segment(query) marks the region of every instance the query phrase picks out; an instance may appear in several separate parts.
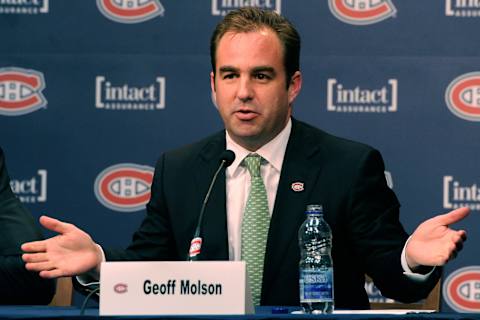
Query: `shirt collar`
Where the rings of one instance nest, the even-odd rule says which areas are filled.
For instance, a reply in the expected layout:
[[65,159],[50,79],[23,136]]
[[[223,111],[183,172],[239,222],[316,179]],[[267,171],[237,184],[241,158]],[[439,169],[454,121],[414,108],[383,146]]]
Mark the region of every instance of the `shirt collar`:
[[[281,172],[282,165],[292,126],[291,119],[290,119],[285,127],[276,137],[260,148],[255,153],[259,155],[264,159],[279,172]],[[227,167],[227,176],[231,177],[238,174],[238,170],[244,158],[252,152],[235,143],[226,130],[226,148],[233,151],[235,154],[235,159],[231,166]]]

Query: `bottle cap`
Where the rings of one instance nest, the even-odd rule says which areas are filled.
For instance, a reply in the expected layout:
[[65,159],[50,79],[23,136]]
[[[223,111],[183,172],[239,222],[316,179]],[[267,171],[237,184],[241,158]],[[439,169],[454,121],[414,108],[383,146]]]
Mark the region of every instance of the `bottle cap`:
[[306,214],[323,214],[323,207],[322,205],[314,204],[310,204],[312,205],[307,205]]

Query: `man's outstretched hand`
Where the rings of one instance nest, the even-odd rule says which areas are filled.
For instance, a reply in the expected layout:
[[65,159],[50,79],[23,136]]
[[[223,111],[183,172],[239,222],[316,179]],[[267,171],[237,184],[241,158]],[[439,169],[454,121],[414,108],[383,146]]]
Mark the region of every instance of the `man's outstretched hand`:
[[463,246],[463,243],[466,239],[466,231],[462,230],[453,230],[449,226],[463,219],[469,214],[470,210],[466,207],[457,209],[445,214],[439,215],[425,221],[419,225],[409,240],[406,249],[406,259],[409,266],[413,271],[420,266],[441,266],[445,264],[450,260],[454,259]]
[[89,235],[74,225],[57,220],[46,216],[41,216],[40,223],[46,228],[59,234],[46,240],[24,243],[20,248],[25,252],[22,257],[28,270],[39,272],[40,276],[46,278],[53,278],[77,275],[98,267],[102,261],[102,253],[97,244],[93,241]]

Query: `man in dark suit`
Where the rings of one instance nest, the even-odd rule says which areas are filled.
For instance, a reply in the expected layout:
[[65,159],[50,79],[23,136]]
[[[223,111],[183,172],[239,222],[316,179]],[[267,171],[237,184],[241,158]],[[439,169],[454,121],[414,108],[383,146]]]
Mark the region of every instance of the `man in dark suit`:
[[36,273],[26,270],[21,257],[22,252],[20,248],[21,244],[27,241],[39,240],[43,238],[41,231],[30,214],[22,205],[13,193],[10,187],[10,182],[5,164],[3,152],[0,147],[0,304],[48,304],[52,299],[55,289],[53,280],[43,279]]
[[[254,288],[254,301],[263,305],[299,305],[298,267],[299,255],[297,232],[303,220],[305,207],[310,204],[323,204],[327,221],[333,229],[333,247],[335,303],[338,308],[368,308],[368,300],[364,288],[364,273],[369,274],[385,295],[403,301],[414,301],[426,296],[439,277],[439,269],[430,266],[441,266],[456,254],[465,238],[465,232],[449,229],[448,225],[466,216],[469,210],[462,209],[430,219],[420,225],[409,240],[398,219],[399,202],[385,183],[383,162],[378,151],[364,145],[335,137],[292,118],[292,105],[301,88],[302,76],[299,70],[300,39],[296,30],[289,22],[275,13],[249,8],[244,8],[228,14],[215,30],[211,42],[212,71],[211,76],[212,93],[226,129],[197,143],[164,154],[157,163],[147,215],[126,251],[104,250],[106,260],[185,260],[204,194],[219,163],[220,154],[227,148],[235,151],[236,159],[215,185],[204,217],[202,233],[203,241],[201,259],[216,260],[246,260],[249,275],[261,273],[259,277],[249,279]],[[103,258],[103,252],[86,233],[74,226],[48,217],[41,217],[41,224],[61,234],[49,240],[24,245],[26,266],[47,278],[82,273],[98,267]],[[261,209],[263,216],[259,216],[258,223],[266,217],[267,224],[261,248],[263,262],[258,270],[244,255],[250,229],[243,226],[252,212],[250,204],[250,184],[261,175]],[[259,163],[258,171],[251,170],[250,157]]]

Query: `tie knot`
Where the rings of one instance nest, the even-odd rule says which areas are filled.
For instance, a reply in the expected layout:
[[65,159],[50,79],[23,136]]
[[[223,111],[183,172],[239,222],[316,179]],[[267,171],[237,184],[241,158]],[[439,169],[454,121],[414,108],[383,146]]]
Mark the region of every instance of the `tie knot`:
[[251,177],[256,177],[260,176],[260,169],[262,157],[260,155],[256,154],[249,154],[244,160],[245,165],[250,173]]

